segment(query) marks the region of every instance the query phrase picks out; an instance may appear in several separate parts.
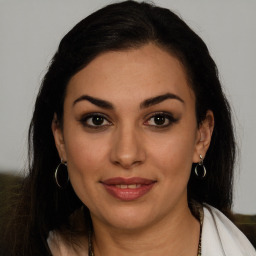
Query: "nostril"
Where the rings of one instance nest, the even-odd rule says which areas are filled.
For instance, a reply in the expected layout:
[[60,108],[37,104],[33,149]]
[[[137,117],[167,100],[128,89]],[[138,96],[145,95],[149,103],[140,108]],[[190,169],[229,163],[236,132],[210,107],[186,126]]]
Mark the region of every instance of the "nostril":
[[114,161],[114,164],[120,166],[125,169],[130,169],[135,166],[139,165],[143,162],[141,161],[135,160],[137,161]]

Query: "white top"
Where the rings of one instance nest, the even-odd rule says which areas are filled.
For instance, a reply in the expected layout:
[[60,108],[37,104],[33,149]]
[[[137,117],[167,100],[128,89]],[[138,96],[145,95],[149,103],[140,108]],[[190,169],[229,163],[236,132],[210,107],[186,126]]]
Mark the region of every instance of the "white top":
[[243,233],[222,213],[218,210],[212,206],[206,205],[204,208],[204,218],[202,232],[202,256],[256,256],[256,251]]
[[[256,256],[256,252],[252,245],[246,237],[225,215],[215,208],[206,204],[203,209],[204,209],[204,215],[202,231],[202,239],[201,243],[202,247],[201,256]],[[54,232],[50,232],[47,241],[53,255],[54,256],[69,256],[73,255],[80,256],[88,256],[87,247],[82,250],[75,250],[71,247],[64,244],[62,238]]]

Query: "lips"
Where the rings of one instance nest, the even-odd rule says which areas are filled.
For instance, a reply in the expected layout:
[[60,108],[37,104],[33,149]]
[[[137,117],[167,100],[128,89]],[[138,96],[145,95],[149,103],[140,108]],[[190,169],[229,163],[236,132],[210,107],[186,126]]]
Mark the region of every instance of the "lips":
[[104,187],[108,193],[116,198],[123,201],[128,201],[135,200],[143,196],[150,191],[156,182],[156,181],[148,179],[138,177],[126,178],[119,177],[115,177],[115,178],[108,179],[101,182]]

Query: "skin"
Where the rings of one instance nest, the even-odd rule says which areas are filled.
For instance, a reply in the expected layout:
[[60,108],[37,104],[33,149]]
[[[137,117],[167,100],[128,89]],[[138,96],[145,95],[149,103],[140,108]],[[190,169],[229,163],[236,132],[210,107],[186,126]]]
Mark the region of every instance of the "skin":
[[[94,246],[96,255],[197,255],[197,251],[199,236],[199,223],[192,215],[188,207],[187,198],[187,185],[191,170],[191,165],[200,161],[200,155],[205,156],[210,143],[214,123],[212,111],[208,111],[205,121],[198,127],[195,112],[195,97],[188,82],[185,71],[179,60],[154,44],[147,44],[137,49],[104,53],[97,57],[83,69],[74,76],[68,84],[66,96],[64,103],[64,119],[62,128],[54,121],[52,127],[54,137],[60,157],[67,162],[70,181],[77,195],[90,210],[94,228]],[[120,200],[109,194],[100,182],[113,177],[141,177],[156,181],[152,189],[145,195],[135,200],[127,201]],[[143,101],[167,93],[177,96],[177,98],[169,98],[155,104],[145,107],[140,107]],[[112,104],[113,109],[98,106],[86,99],[80,99],[83,94],[106,101]],[[85,116],[92,113],[100,113],[104,115],[103,123],[94,128],[87,125],[94,125],[93,119]],[[170,121],[167,116],[160,115],[165,125],[157,125],[152,114],[165,112],[172,116]]]

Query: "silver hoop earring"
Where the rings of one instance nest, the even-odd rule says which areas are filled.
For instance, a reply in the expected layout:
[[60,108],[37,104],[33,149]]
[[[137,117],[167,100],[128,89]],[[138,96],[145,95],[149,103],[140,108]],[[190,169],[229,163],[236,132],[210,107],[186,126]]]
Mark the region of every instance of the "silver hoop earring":
[[67,185],[69,181],[69,178],[67,170],[67,163],[65,162],[61,159],[61,161],[57,167],[55,171],[55,179],[56,183],[59,188],[65,188]]
[[[195,169],[195,173],[197,177],[201,179],[205,178],[206,174],[207,174],[206,169],[203,163],[203,158],[201,154],[200,156],[200,160],[196,166]],[[202,170],[199,170],[200,169]]]

